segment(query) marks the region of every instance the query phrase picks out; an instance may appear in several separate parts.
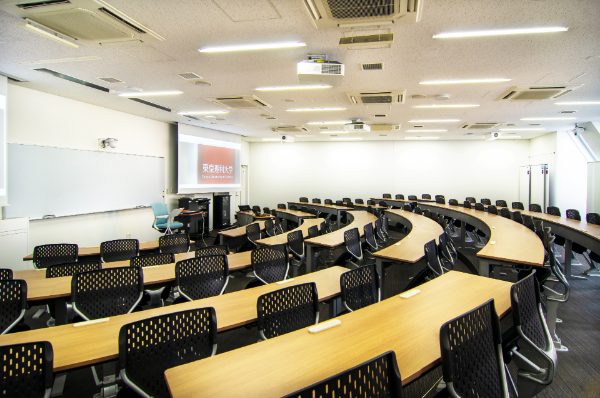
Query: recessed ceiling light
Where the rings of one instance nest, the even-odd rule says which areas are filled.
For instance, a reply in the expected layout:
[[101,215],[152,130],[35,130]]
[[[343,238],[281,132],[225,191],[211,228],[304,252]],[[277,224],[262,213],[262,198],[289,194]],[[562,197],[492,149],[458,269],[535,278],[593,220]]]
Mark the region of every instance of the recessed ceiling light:
[[180,115],[211,115],[228,114],[229,112],[230,111],[220,110],[204,110],[202,111],[182,111],[177,113]]
[[577,119],[574,117],[525,117],[527,118],[522,118],[519,120],[524,121],[558,121],[573,120]]
[[418,133],[416,132],[425,133],[446,132],[449,130],[443,129],[409,129],[404,132],[411,133]]
[[123,97],[133,97],[138,98],[142,97],[161,96],[166,96],[179,95],[184,93],[182,91],[174,90],[167,90],[165,91],[152,91],[130,92],[125,92],[118,94],[118,96]]
[[330,130],[322,130],[324,131],[319,131],[320,134],[346,134],[350,133],[350,131],[336,130],[338,131]]
[[333,137],[329,139],[332,141],[359,141],[364,139],[360,137],[359,137]]
[[288,112],[318,112],[337,111],[343,111],[347,109],[344,107],[313,107],[311,108],[297,108],[287,109]]
[[254,89],[257,91],[261,91],[265,92],[274,91],[282,91],[303,90],[326,89],[333,87],[327,84],[314,84],[312,85],[301,85],[279,86],[274,86],[258,87]]
[[408,136],[403,139],[407,140],[437,140],[441,137],[437,136]]
[[515,28],[503,29],[481,30],[468,31],[446,32],[440,33],[432,36],[435,39],[469,38],[478,37],[503,36],[510,35],[535,34],[562,32],[568,31],[568,27],[533,27],[531,28]]
[[36,22],[29,19],[25,18],[26,23],[25,27],[34,32],[51,39],[62,44],[69,46],[73,48],[79,48],[79,45],[70,40],[71,38],[68,36],[64,35]]
[[483,78],[479,79],[464,79],[442,80],[427,80],[419,82],[420,85],[448,85],[469,84],[476,84],[495,83],[506,82],[511,81],[511,79],[505,78]]
[[460,119],[414,119],[407,122],[412,123],[449,123],[460,122]]
[[534,131],[545,131],[546,129],[539,127],[534,127],[528,128],[526,127],[520,128],[514,127],[516,128],[500,128],[499,131],[504,132],[519,131],[517,132]]
[[594,101],[570,101],[556,102],[555,105],[600,105],[600,101],[596,100]]
[[337,121],[319,121],[307,122],[306,125],[324,126],[327,125],[341,125],[348,124],[352,122],[351,120],[341,120]]
[[413,108],[420,109],[427,109],[446,108],[469,108],[478,107],[481,105],[477,104],[432,104],[430,105],[417,105],[413,106]]
[[291,41],[287,41],[285,42],[262,43],[244,44],[235,45],[215,46],[211,46],[198,49],[199,52],[204,53],[238,52],[243,51],[269,50],[276,49],[282,49],[303,47],[307,44],[303,42]]

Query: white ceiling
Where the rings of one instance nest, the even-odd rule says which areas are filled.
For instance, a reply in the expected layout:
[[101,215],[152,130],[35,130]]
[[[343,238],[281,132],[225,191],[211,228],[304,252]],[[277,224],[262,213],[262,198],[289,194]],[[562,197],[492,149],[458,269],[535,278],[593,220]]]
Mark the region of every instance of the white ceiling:
[[[600,119],[600,106],[556,106],[555,100],[535,101],[497,101],[497,97],[511,86],[554,85],[582,85],[578,89],[562,97],[561,101],[600,100],[600,0],[529,0],[515,1],[479,0],[425,0],[421,22],[416,23],[413,15],[402,17],[391,29],[395,36],[393,45],[386,49],[348,50],[338,47],[338,40],[345,32],[337,28],[315,29],[301,0],[108,0],[111,5],[164,37],[165,41],[149,40],[143,43],[101,45],[83,44],[75,50],[25,29],[23,20],[12,13],[9,0],[0,0],[0,27],[0,72],[26,81],[20,85],[166,122],[182,122],[236,133],[249,137],[277,137],[270,129],[282,125],[301,125],[310,121],[358,118],[379,123],[402,124],[399,132],[361,134],[371,139],[399,139],[406,136],[437,135],[444,139],[482,139],[465,136],[464,123],[495,122],[523,127],[532,127],[520,117],[561,116],[561,111],[575,110],[576,123]],[[327,53],[330,59],[345,63],[347,73],[333,89],[315,91],[271,93],[253,91],[258,86],[299,84],[295,66],[308,53]],[[182,90],[183,96],[144,98],[173,110],[167,112],[73,83],[33,70],[44,67],[115,90],[124,90],[128,87],[146,90]],[[219,96],[255,94],[273,107],[266,110],[233,110],[221,120],[192,120],[176,114],[182,110],[221,109],[208,99]],[[448,40],[434,40],[431,35],[446,31],[523,27],[532,26],[568,26],[568,32],[538,35]],[[200,54],[197,48],[213,45],[281,41],[306,41],[306,48],[240,53]],[[406,89],[407,98],[404,104],[367,106],[351,104],[345,93],[361,91],[399,90]],[[424,86],[418,84],[420,80],[507,77],[511,82],[478,85]],[[445,133],[406,133],[412,126],[409,119],[460,118],[456,123],[424,125],[423,128],[448,129]],[[413,109],[414,105],[432,103],[477,103],[481,107],[468,109]],[[287,108],[343,105],[347,111],[320,113],[289,113]],[[184,72],[194,72],[211,82],[213,86],[196,86],[176,75]],[[559,122],[540,122],[547,132],[572,125],[572,121]],[[360,63],[384,62],[384,71],[361,71]],[[300,137],[296,140],[330,139],[308,125],[313,137]],[[414,99],[415,94],[430,96],[449,94],[450,100]],[[93,57],[87,61],[52,63],[47,60]],[[97,77],[114,77],[126,83],[110,85]],[[517,133],[526,139],[545,132]],[[386,113],[386,118],[373,118],[375,113]],[[276,120],[268,120],[260,114],[274,116]]]

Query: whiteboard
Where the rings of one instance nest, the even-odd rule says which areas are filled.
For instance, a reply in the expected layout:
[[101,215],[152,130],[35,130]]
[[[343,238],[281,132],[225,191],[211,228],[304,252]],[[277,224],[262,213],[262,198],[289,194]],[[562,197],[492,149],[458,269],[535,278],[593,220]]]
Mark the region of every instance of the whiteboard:
[[8,144],[8,205],[5,209],[6,217],[28,217],[36,220],[52,214],[56,217],[126,209],[149,205],[154,202],[162,202],[165,185],[165,158],[126,154],[31,145]]

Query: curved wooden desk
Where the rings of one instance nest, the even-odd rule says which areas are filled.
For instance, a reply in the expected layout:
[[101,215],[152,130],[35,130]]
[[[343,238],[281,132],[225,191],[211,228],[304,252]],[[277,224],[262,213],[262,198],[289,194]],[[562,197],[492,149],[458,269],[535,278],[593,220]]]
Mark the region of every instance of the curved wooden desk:
[[316,210],[322,213],[336,215],[337,219],[338,227],[342,226],[341,225],[341,212],[352,210],[352,208],[344,206],[333,205],[312,203],[300,202],[288,202],[288,208],[290,204],[291,205],[295,205],[299,207],[304,207]]
[[303,223],[298,227],[294,229],[281,234],[276,235],[271,237],[264,238],[256,241],[257,244],[272,246],[272,245],[287,244],[287,235],[292,232],[297,231],[301,231],[304,237],[308,237],[308,229],[312,226],[318,226],[325,221],[323,218],[314,218],[312,219],[304,219]]
[[297,224],[301,224],[301,220],[308,218],[313,218],[317,217],[313,214],[297,210],[281,209],[275,209],[277,218],[282,220],[282,224],[286,230],[288,227],[288,221],[291,221]]
[[[95,246],[93,247],[79,247],[78,252],[78,257],[100,256],[100,246]],[[159,247],[159,243],[157,239],[152,241],[139,242],[139,250],[140,252],[157,250]],[[23,257],[23,261],[33,261],[33,253]]]
[[360,236],[362,237],[364,233],[364,225],[375,222],[377,218],[372,214],[365,211],[348,211],[347,213],[352,219],[351,223],[344,227],[330,233],[305,240],[306,246],[306,257],[307,271],[311,272],[313,268],[313,252],[316,247],[334,248],[343,244],[344,244],[344,232],[353,228],[358,228]]
[[239,225],[244,226],[252,223],[256,221],[268,219],[272,219],[275,217],[270,214],[263,214],[257,215],[251,211],[238,211],[236,214],[237,222]]
[[233,239],[242,237],[246,235],[246,227],[251,224],[258,223],[261,231],[264,230],[265,224],[265,220],[258,220],[260,221],[252,222],[242,226],[221,231],[218,232],[220,244],[224,244],[226,238]]
[[390,350],[395,352],[403,384],[407,384],[440,364],[439,331],[443,323],[493,298],[498,315],[504,315],[510,307],[510,283],[504,281],[452,271],[418,287],[422,292],[406,300],[397,296],[339,317],[342,325],[314,334],[309,333],[306,328],[281,336],[167,370],[165,375],[172,398],[192,397],[199,395],[210,397],[279,397],[310,385]]
[[257,316],[256,309],[257,298],[262,294],[300,283],[316,282],[320,301],[325,301],[340,294],[339,278],[348,269],[337,266],[295,278],[286,283],[280,284],[275,283],[204,299],[152,309],[111,317],[105,322],[76,327],[71,324],[40,329],[0,336],[0,345],[6,345],[25,342],[40,341],[48,341],[52,344],[54,355],[54,368],[55,372],[91,365],[118,358],[118,341],[119,331],[122,325],[142,319],[194,308],[215,307],[217,317],[218,331],[223,331],[251,323],[255,321]]

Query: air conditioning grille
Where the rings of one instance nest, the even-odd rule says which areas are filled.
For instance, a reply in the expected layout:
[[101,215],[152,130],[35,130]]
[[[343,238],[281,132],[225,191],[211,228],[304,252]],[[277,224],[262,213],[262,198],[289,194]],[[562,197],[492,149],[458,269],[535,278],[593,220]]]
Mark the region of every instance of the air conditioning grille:
[[327,74],[334,74],[338,75],[342,74],[342,65],[338,64],[323,64],[321,69],[322,73]]
[[372,103],[392,103],[392,96],[390,95],[383,95],[381,96],[362,96],[361,98],[362,102],[367,104]]
[[395,0],[327,0],[333,18],[342,19],[364,18],[373,17],[379,17],[392,16],[397,12],[395,8]]
[[69,4],[72,3],[68,0],[48,0],[46,1],[41,1],[26,3],[17,4],[16,6],[21,9],[27,10],[37,8],[50,6],[59,5]]

